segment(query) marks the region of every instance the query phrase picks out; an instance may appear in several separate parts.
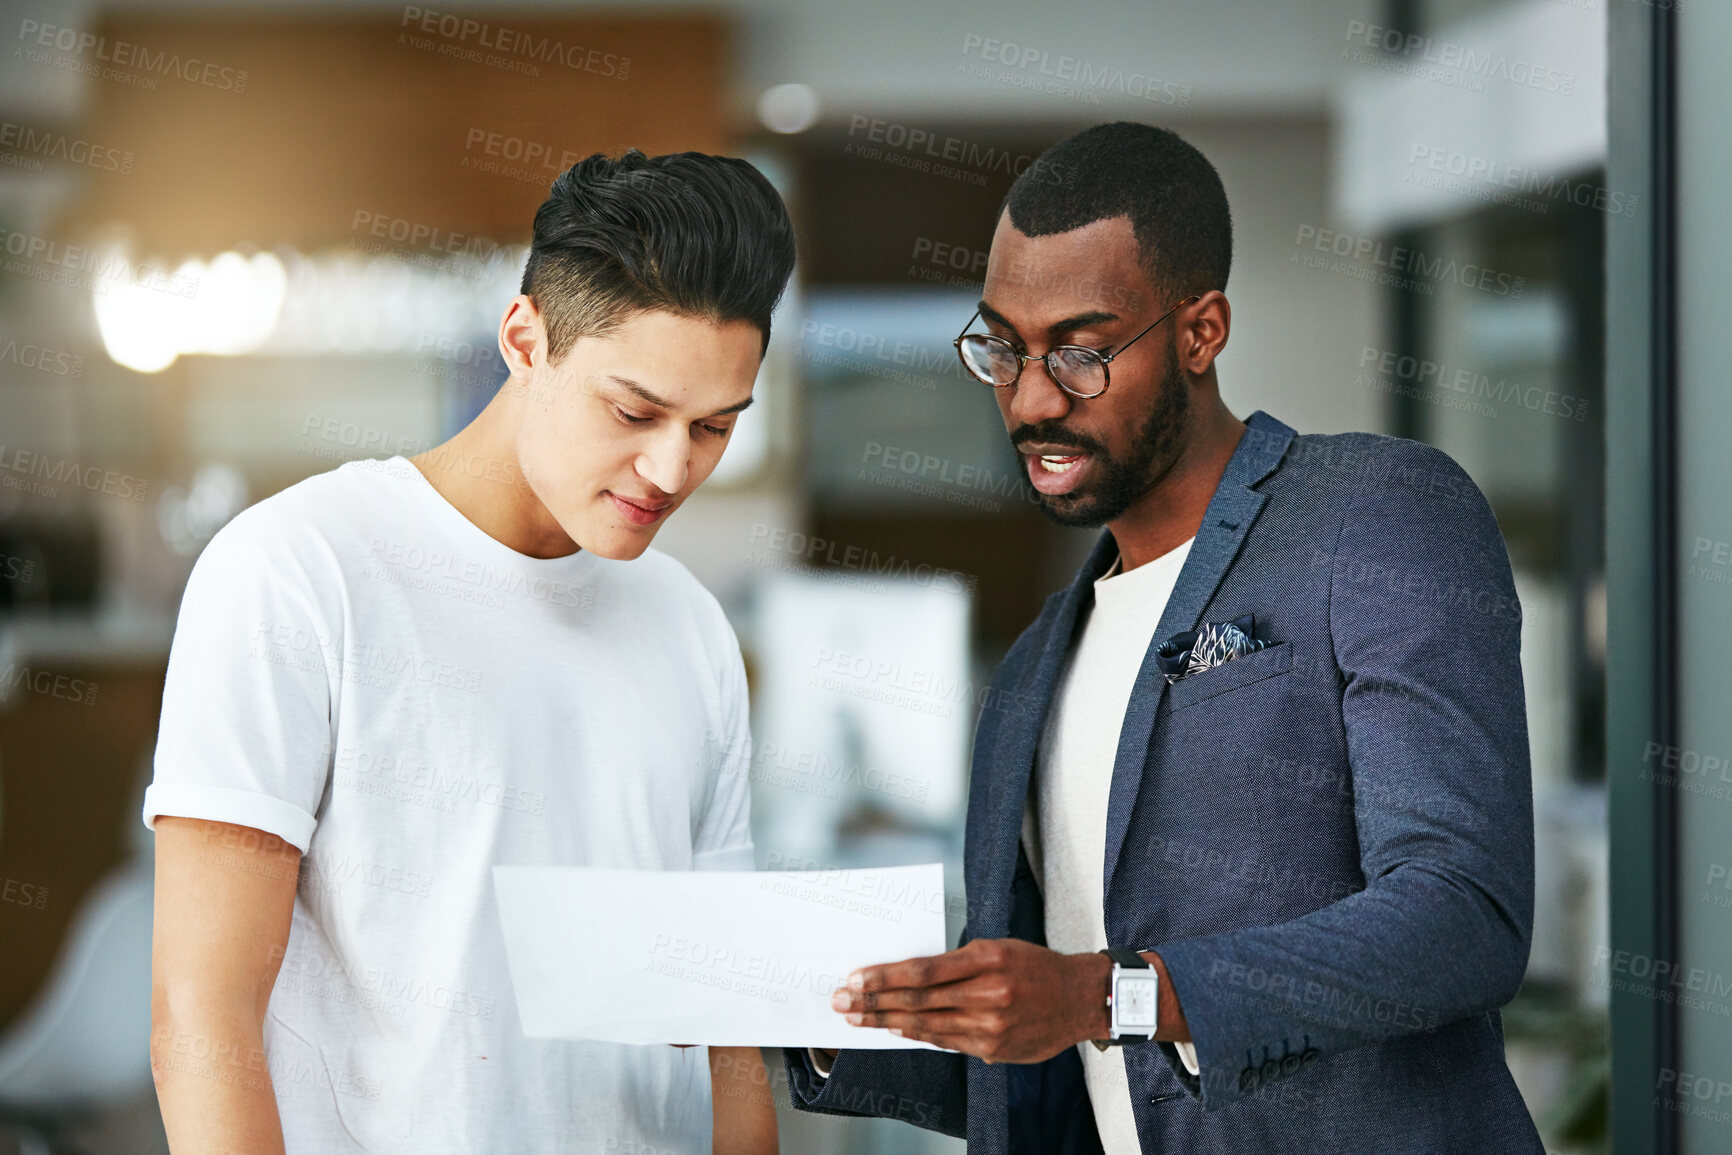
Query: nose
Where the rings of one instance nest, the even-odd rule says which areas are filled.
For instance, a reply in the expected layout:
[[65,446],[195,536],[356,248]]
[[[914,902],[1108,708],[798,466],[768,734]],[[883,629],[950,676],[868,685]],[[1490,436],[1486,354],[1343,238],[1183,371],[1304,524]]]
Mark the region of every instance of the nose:
[[679,493],[685,485],[689,471],[691,444],[689,435],[682,427],[668,430],[637,457],[633,467],[639,476],[662,493],[670,495]]
[[1017,382],[996,392],[1001,393],[1001,406],[1008,416],[1007,428],[1013,429],[1023,425],[1038,425],[1043,421],[1063,419],[1068,413],[1074,399],[1053,381],[1042,363],[1030,360],[1025,366]]

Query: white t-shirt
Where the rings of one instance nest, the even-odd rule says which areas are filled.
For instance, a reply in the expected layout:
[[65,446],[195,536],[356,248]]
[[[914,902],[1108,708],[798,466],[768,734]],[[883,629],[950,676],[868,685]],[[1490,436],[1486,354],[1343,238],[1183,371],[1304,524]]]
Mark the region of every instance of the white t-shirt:
[[[513,551],[462,516],[405,457],[348,463],[248,508],[220,531],[200,557],[187,584],[169,663],[146,825],[161,813],[229,822],[276,834],[304,851],[286,955],[265,1016],[264,1043],[290,1155],[342,1152],[602,1152],[643,1155],[710,1150],[711,1108],[706,1050],[526,1039],[515,1011],[490,873],[494,864],[581,865],[663,870],[750,869],[748,696],[738,642],[714,598],[677,562],[655,550],[623,563],[586,553],[541,560]],[[241,861],[218,843],[211,861]]]
[[[1062,953],[1095,952],[1112,945],[1142,951],[1158,944],[1107,943],[1104,921],[1104,874],[1108,800],[1120,733],[1133,686],[1193,540],[1127,573],[1118,573],[1119,563],[1094,582],[1094,601],[1073,644],[1040,745],[1022,837],[1043,896],[1047,946]],[[1103,1052],[1087,1041],[1078,1048],[1098,1129],[1106,1155],[1140,1155],[1123,1052],[1117,1047]],[[1190,1073],[1199,1073],[1194,1046],[1176,1044]]]

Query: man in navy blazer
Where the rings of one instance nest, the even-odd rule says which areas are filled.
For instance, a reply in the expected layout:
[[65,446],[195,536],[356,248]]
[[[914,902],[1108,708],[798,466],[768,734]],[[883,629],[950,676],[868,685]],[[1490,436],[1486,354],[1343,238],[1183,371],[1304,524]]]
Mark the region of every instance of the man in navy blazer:
[[[787,1051],[792,1099],[804,1111],[890,1117],[969,1139],[971,1152],[1542,1153],[1543,1147],[1505,1063],[1499,1008],[1515,994],[1527,965],[1533,896],[1531,787],[1519,649],[1521,617],[1505,546],[1485,497],[1448,455],[1416,442],[1369,434],[1303,435],[1259,410],[1242,423],[1221,403],[1214,363],[1229,335],[1230,216],[1218,175],[1200,153],[1166,130],[1122,122],[1095,126],[1054,146],[1011,187],[993,242],[979,315],[991,332],[957,340],[965,366],[991,387],[1046,513],[1065,524],[1107,526],[1082,569],[1016,642],[995,672],[975,733],[965,847],[968,920],[957,951],[857,971],[833,1001],[850,1019],[948,1049]],[[1154,1036],[1131,1033],[1132,1000],[1109,1008],[1109,990],[1142,991],[1154,973]],[[1058,869],[1080,846],[1101,875]]]

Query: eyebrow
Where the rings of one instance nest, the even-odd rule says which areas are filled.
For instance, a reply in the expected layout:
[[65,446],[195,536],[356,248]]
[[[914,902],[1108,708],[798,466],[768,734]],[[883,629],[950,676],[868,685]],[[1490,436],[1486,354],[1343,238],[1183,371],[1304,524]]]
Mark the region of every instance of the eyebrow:
[[[1093,310],[1058,321],[1048,326],[1046,331],[1048,338],[1054,338],[1075,330],[1122,318],[1118,314],[1099,310]],[[1017,332],[1016,326],[982,299],[979,303],[979,310],[982,317],[990,323],[996,324],[1013,332]]]
[[[674,405],[635,381],[615,375],[603,375],[603,380],[608,381],[630,392],[648,404],[667,410],[673,409]],[[753,398],[749,396],[742,400],[707,415],[707,417],[716,417],[741,412],[752,404]]]

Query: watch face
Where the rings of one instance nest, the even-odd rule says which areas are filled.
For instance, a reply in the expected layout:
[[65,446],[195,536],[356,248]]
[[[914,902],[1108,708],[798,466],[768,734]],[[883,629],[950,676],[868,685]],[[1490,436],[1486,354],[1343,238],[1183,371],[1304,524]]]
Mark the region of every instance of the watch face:
[[1157,1001],[1158,979],[1155,975],[1137,975],[1120,973],[1116,982],[1114,1008],[1114,1026],[1122,1033],[1153,1033],[1157,1024]]

